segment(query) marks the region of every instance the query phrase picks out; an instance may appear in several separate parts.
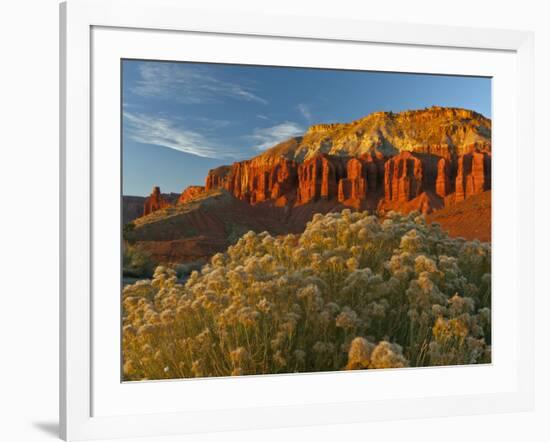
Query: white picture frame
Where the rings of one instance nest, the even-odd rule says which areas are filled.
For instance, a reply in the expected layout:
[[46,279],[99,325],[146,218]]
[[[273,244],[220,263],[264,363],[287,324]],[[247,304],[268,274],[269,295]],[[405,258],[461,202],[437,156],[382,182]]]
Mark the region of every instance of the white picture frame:
[[[60,5],[61,27],[61,67],[60,242],[60,425],[62,437],[67,440],[166,435],[184,433],[357,422],[375,420],[530,410],[533,405],[533,297],[533,121],[533,35],[529,32],[341,20],[310,17],[240,14],[186,9],[178,0],[70,0]],[[94,243],[94,193],[99,192],[92,168],[102,167],[93,160],[94,126],[104,127],[102,122],[94,119],[94,107],[103,105],[95,98],[93,54],[98,50],[106,52],[100,38],[93,39],[97,29],[126,31],[144,36],[148,32],[227,38],[263,38],[296,42],[316,42],[330,44],[374,45],[380,48],[406,47],[408,51],[474,51],[507,55],[511,85],[507,98],[514,108],[508,116],[515,135],[507,140],[514,153],[521,147],[521,155],[514,155],[510,167],[513,208],[508,211],[513,233],[504,255],[515,255],[508,273],[513,273],[515,284],[492,294],[496,302],[493,321],[497,324],[505,309],[498,309],[499,298],[506,299],[513,322],[514,347],[500,365],[508,370],[502,384],[485,389],[437,396],[434,391],[415,392],[402,396],[390,394],[378,399],[359,399],[351,394],[332,395],[324,401],[312,395],[289,402],[252,401],[194,410],[192,399],[183,412],[169,400],[170,391],[181,387],[177,380],[170,383],[149,383],[147,397],[166,398],[166,406],[160,411],[132,408],[110,396],[95,397],[104,381],[94,357],[94,346],[105,343],[97,333],[98,307],[104,304],[93,294],[98,275],[92,275]],[[292,376],[252,376],[236,384],[245,397],[269,384],[275,389],[291,388]],[[337,374],[308,374],[303,380],[314,392],[317,381],[330,385],[341,381]],[[206,396],[220,385],[211,380],[197,380],[193,385],[193,395],[203,390]],[[444,368],[430,368],[431,376],[454,376]],[[346,383],[359,382],[361,373],[346,373]],[[465,380],[479,374],[463,366]],[[98,406],[106,402],[117,404],[117,409],[105,407],[98,413]],[[127,384],[121,395],[128,394],[138,384]],[[506,227],[504,218],[494,216],[494,222]],[[152,42],[148,54],[152,59],[156,49]],[[115,337],[112,346],[119,353],[119,341]],[[110,356],[111,367],[119,363]],[[496,361],[489,370],[500,368]],[[480,65],[479,72],[489,72]],[[111,58],[120,56],[115,50]],[[105,387],[114,390],[105,380]],[[110,312],[112,318],[120,313]]]

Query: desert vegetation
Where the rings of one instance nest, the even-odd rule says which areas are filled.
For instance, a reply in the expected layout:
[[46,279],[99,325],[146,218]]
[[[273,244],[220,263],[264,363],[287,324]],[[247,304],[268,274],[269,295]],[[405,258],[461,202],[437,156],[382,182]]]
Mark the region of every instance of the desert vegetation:
[[123,277],[140,278],[148,277],[152,276],[155,266],[149,255],[132,244],[125,240],[123,244],[122,265],[122,269]]
[[123,289],[123,376],[125,380],[136,380],[367,369],[487,363],[491,361],[491,244],[449,237],[436,223],[428,224],[420,213],[404,215],[391,212],[382,219],[368,213],[345,210],[340,213],[316,214],[303,233],[274,237],[267,233],[247,232],[224,253],[215,254],[200,270],[194,270],[184,284],[179,283],[174,269],[159,265],[150,279],[142,279]]

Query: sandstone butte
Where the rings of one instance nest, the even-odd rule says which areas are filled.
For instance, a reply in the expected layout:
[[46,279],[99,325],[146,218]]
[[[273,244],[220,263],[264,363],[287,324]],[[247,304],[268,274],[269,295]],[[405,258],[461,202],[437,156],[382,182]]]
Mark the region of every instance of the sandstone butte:
[[[397,113],[377,112],[350,123],[313,125],[303,136],[292,138],[251,159],[210,170],[203,186],[191,186],[184,190],[177,200],[177,204],[183,204],[203,193],[218,189],[224,189],[236,198],[252,205],[265,204],[292,209],[319,200],[337,201],[343,206],[361,209],[396,210],[406,212],[417,210],[428,213],[489,190],[491,186],[491,121],[474,111],[455,108],[432,107],[427,109]],[[143,206],[145,215],[173,204],[161,195],[159,187],[155,187]]]
[[151,194],[145,199],[143,209],[143,214],[144,216],[154,212],[158,210],[172,206],[178,199],[181,195],[172,193],[168,194],[161,194],[160,188],[158,186],[154,186]]

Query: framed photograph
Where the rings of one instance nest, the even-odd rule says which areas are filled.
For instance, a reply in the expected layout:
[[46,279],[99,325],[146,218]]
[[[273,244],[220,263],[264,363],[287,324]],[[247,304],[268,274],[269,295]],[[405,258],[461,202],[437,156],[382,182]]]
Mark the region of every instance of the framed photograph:
[[61,360],[61,430],[65,440],[142,436],[529,410],[533,402],[533,166],[533,36],[526,32],[266,15],[262,16],[185,9],[176,1],[71,0],[61,4]]

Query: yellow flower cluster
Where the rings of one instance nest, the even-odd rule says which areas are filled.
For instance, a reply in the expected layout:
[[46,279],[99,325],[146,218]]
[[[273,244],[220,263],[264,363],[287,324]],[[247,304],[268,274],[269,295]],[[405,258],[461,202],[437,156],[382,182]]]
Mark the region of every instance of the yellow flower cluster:
[[123,289],[123,372],[125,380],[135,380],[281,373],[480,363],[490,362],[491,318],[491,249],[489,244],[451,238],[435,224],[430,225],[417,213],[405,216],[391,212],[383,220],[367,213],[345,210],[340,213],[316,214],[302,234],[274,237],[267,233],[248,232],[224,253],[216,254],[200,271],[194,271],[184,284],[178,282],[174,269],[158,266],[151,280],[141,280]]

